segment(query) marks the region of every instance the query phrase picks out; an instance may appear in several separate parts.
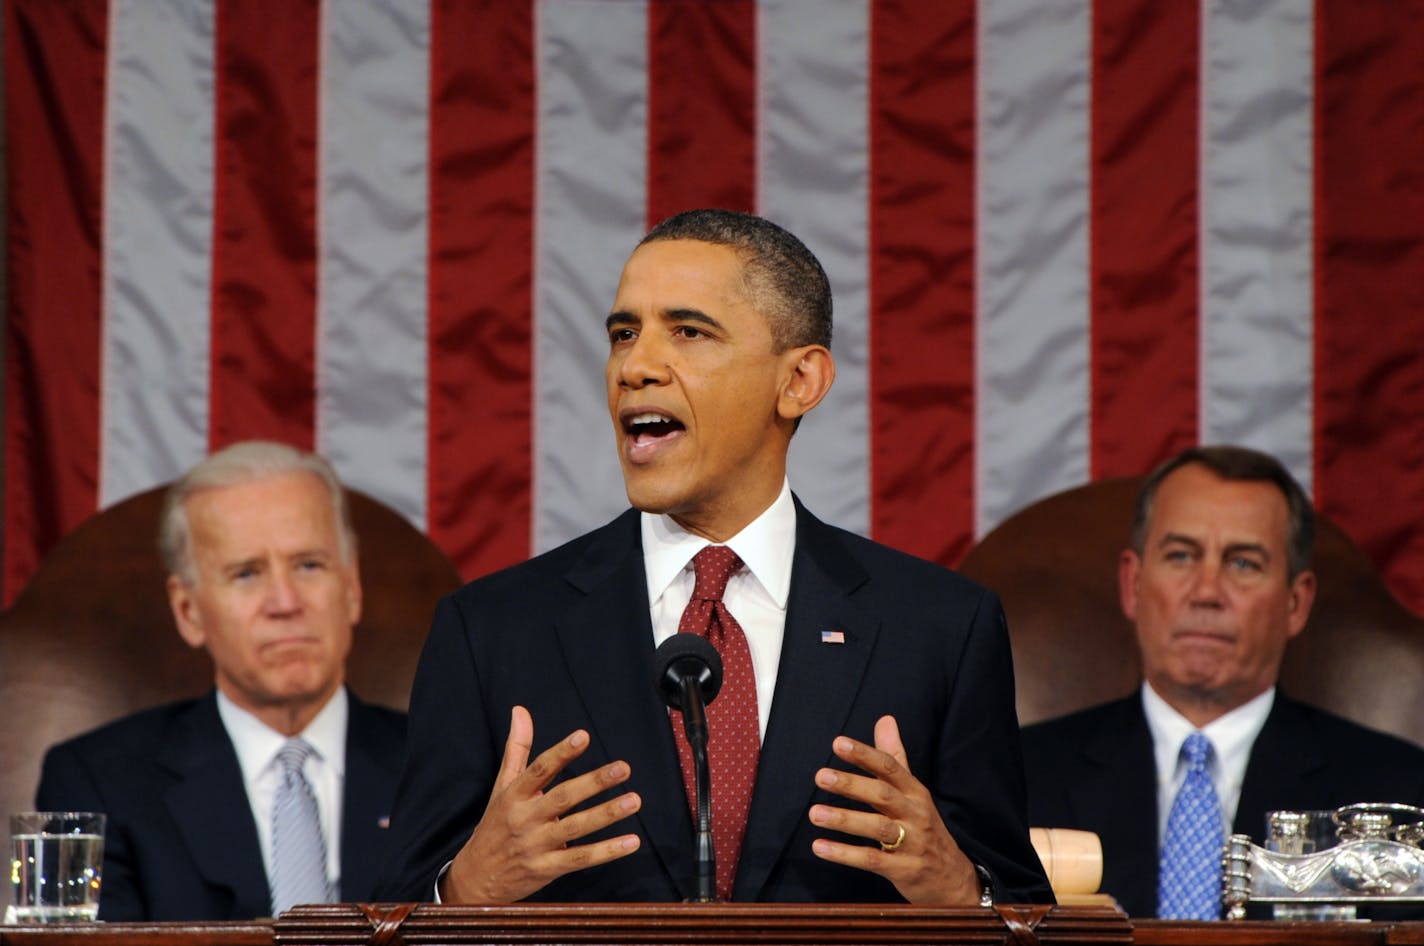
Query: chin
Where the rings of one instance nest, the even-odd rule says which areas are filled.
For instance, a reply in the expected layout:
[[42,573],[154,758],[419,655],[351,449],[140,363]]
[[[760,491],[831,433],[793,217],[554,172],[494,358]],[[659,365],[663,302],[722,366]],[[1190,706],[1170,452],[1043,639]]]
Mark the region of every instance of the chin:
[[683,497],[668,484],[648,481],[653,478],[636,476],[625,473],[625,489],[629,504],[641,511],[653,514],[666,514],[675,512],[684,505]]
[[1179,669],[1173,676],[1173,683],[1179,688],[1201,693],[1215,692],[1222,687],[1225,675],[1219,665],[1208,665],[1194,664]]
[[293,703],[304,703],[321,699],[336,688],[331,677],[326,673],[311,672],[294,674],[273,681],[270,691],[280,702]]

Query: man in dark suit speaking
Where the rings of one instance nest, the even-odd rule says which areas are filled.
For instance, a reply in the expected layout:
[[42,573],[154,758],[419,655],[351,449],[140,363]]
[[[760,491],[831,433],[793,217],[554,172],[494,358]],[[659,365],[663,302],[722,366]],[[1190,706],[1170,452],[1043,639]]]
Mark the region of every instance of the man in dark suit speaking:
[[611,523],[543,556],[473,583],[440,603],[412,691],[410,755],[397,798],[383,897],[482,904],[523,900],[677,901],[694,896],[694,832],[676,733],[682,728],[656,696],[651,680],[655,645],[679,630],[706,631],[721,650],[728,678],[709,710],[718,899],[976,904],[994,897],[1020,901],[1051,897],[1027,835],[1009,653],[1001,608],[992,593],[940,568],[823,524],[793,498],[786,479],[786,455],[796,424],[824,398],[833,380],[830,289],[819,263],[793,235],[758,217],[722,211],[693,211],[671,218],[651,231],[627,261],[608,320],[607,396],[631,509]]
[[1030,817],[1035,825],[1088,829],[1100,835],[1104,859],[1102,885],[1134,917],[1220,919],[1222,845],[1227,833],[1243,833],[1263,843],[1267,810],[1323,810],[1363,802],[1424,803],[1424,750],[1293,700],[1275,688],[1287,641],[1303,630],[1314,598],[1315,578],[1310,569],[1314,530],[1312,505],[1294,479],[1273,457],[1240,447],[1200,447],[1183,452],[1150,474],[1138,499],[1130,548],[1122,554],[1119,576],[1123,610],[1134,623],[1145,679],[1139,694],[1024,729],[1024,752],[1029,775]]
[[206,697],[147,710],[51,749],[44,761],[36,803],[44,810],[100,810],[108,815],[99,918],[109,920],[227,920],[273,915],[297,903],[370,899],[403,751],[404,715],[361,703],[343,687],[345,664],[362,601],[352,525],[343,489],[323,459],[277,443],[245,442],[214,454],[175,483],[165,498],[161,535],[171,608],[184,641],[207,650],[215,666],[216,691]]

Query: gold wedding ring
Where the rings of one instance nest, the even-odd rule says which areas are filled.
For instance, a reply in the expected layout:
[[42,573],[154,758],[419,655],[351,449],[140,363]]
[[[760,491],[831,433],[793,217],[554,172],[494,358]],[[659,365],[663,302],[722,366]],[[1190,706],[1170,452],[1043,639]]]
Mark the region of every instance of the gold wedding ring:
[[881,842],[880,845],[883,852],[892,852],[898,849],[904,841],[906,836],[906,828],[902,823],[896,822],[899,832],[896,840],[892,843]]

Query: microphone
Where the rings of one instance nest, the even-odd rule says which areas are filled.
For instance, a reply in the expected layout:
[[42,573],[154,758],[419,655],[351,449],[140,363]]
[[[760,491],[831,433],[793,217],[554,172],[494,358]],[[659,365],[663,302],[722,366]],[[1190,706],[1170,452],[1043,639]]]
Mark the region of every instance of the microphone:
[[655,689],[666,704],[682,713],[685,734],[692,752],[695,773],[696,819],[695,849],[697,870],[695,902],[713,902],[715,898],[715,857],[711,833],[710,772],[707,753],[708,730],[705,708],[719,692],[723,677],[722,659],[716,649],[701,635],[679,632],[665,641],[656,649],[653,681]]

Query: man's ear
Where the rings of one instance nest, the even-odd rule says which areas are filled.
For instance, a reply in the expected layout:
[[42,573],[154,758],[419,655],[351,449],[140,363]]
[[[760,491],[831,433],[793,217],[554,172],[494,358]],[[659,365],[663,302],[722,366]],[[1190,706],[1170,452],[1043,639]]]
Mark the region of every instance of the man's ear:
[[1138,584],[1141,568],[1141,558],[1133,549],[1125,549],[1120,556],[1118,575],[1119,583],[1120,606],[1125,616],[1131,621],[1136,621],[1138,590]]
[[357,556],[353,554],[351,563],[345,566],[347,570],[346,586],[344,591],[349,613],[350,624],[354,627],[360,621],[363,603],[363,592],[359,572],[359,563]]
[[201,614],[193,597],[193,589],[177,575],[169,575],[167,582],[167,590],[170,606],[180,635],[189,646],[196,649],[205,646],[206,636]]
[[821,345],[810,345],[786,350],[782,355],[787,371],[777,403],[778,416],[788,420],[797,420],[819,404],[831,387],[835,376],[834,360],[829,350]]
[[1306,570],[1298,574],[1291,581],[1288,600],[1288,637],[1294,637],[1302,631],[1309,617],[1317,587],[1316,577],[1312,571]]

